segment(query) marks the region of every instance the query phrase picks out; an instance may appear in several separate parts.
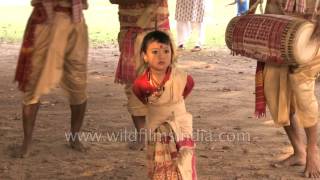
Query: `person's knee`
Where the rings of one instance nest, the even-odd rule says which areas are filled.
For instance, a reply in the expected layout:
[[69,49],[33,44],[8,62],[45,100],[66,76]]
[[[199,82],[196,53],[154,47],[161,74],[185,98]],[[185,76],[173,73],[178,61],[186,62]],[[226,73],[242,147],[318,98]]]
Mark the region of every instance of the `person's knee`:
[[317,123],[318,119],[318,104],[316,99],[314,98],[307,98],[306,96],[305,100],[303,100],[297,101],[296,110],[296,116],[299,121],[303,127],[310,127]]
[[68,98],[70,104],[72,105],[76,105],[84,103],[87,99],[87,94],[86,90],[87,86],[86,77],[72,76],[67,76],[65,75],[61,83],[61,86],[64,90],[65,91]]
[[303,73],[292,73],[294,74],[290,74],[290,84],[295,96],[296,97],[298,102],[306,104],[306,105],[310,103],[316,99],[315,96],[314,92],[315,88],[315,79],[312,77],[308,77]]
[[31,92],[29,93],[30,92],[26,92],[25,94],[24,92],[22,103],[25,107],[26,106],[39,103],[40,102],[39,98],[40,100],[40,97],[37,97],[33,96]]
[[87,95],[84,91],[83,93],[70,93],[68,94],[68,98],[70,105],[78,105],[82,104],[87,101]]
[[298,107],[301,111],[317,111],[318,105],[317,100],[314,93],[314,90],[308,89],[298,89],[300,90],[296,90],[295,94],[294,94],[296,98],[296,102]]
[[306,121],[302,122],[303,127],[306,128],[310,128],[316,126],[317,126],[318,123],[318,119],[316,118],[312,118],[314,119],[309,119]]
[[25,105],[24,103],[23,108],[23,117],[31,117],[35,116],[39,107],[40,103],[38,102],[36,103]]

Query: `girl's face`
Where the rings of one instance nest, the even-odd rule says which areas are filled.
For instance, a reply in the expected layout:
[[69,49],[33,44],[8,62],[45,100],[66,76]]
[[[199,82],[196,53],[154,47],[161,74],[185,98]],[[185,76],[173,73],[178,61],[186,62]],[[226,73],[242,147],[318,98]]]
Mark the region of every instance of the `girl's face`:
[[163,72],[167,72],[166,71],[168,67],[171,63],[171,58],[172,54],[171,50],[170,45],[165,44],[154,41],[154,42],[149,43],[146,50],[146,53],[143,53],[144,59],[147,63],[148,61],[149,66],[151,69],[152,70]]

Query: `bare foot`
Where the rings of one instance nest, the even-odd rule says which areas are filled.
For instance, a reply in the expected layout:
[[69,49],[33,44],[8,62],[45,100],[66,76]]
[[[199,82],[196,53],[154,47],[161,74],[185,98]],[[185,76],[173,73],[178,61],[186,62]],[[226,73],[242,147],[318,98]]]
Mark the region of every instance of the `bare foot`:
[[69,141],[70,147],[75,150],[81,152],[87,152],[88,150],[87,146],[86,148],[77,138],[77,140],[73,140],[75,141],[71,140]]
[[293,154],[291,155],[285,159],[279,162],[279,164],[283,165],[284,166],[301,166],[306,164],[306,154],[304,153],[301,153],[297,154]]
[[16,144],[12,144],[8,146],[8,148],[9,156],[13,158],[24,158],[29,157],[30,154],[28,149],[24,147],[21,145]]
[[31,145],[32,144],[24,141],[21,147],[19,154],[16,156],[21,158],[25,158],[29,157],[30,153]]
[[307,159],[306,166],[304,172],[304,176],[308,178],[320,178],[320,167],[318,147],[316,146],[312,146],[314,147],[308,147],[307,150]]
[[301,166],[306,164],[306,157],[305,153],[301,153],[299,154],[293,154],[283,160],[282,160],[279,162],[271,164],[272,167],[278,168],[286,166]]

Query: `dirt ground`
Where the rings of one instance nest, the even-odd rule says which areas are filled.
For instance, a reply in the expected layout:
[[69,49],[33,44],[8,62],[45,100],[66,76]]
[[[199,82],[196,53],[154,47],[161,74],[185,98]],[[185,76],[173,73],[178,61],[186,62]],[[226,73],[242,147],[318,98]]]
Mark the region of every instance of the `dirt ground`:
[[[107,138],[110,133],[121,133],[121,135],[133,130],[133,125],[126,108],[126,98],[123,91],[123,86],[113,83],[115,66],[119,57],[119,53],[116,46],[112,45],[100,48],[90,49],[88,77],[88,108],[83,127],[83,132],[90,135],[96,134],[100,139],[88,139],[85,143],[90,149],[87,153],[76,152],[68,148],[65,134],[70,128],[69,118],[70,114],[68,104],[61,90],[55,90],[47,96],[43,97],[35,128],[32,153],[30,157],[25,159],[14,158],[14,153],[19,147],[23,137],[21,117],[21,95],[13,81],[17,57],[20,45],[1,43],[0,96],[0,180],[14,180],[63,179],[142,180],[146,179],[145,151],[133,151],[128,149],[128,140],[122,136],[115,142]],[[275,127],[269,115],[263,120],[256,120],[253,115],[254,107],[254,83],[255,61],[239,57],[231,56],[229,50],[225,48],[208,48],[198,53],[192,53],[187,50],[180,52],[179,66],[186,70],[194,77],[196,84],[194,90],[187,100],[187,109],[194,115],[194,128],[197,140],[197,168],[199,180],[264,179],[284,180],[289,179],[300,179],[304,167],[274,167],[270,165],[288,156],[292,151],[283,129]]]

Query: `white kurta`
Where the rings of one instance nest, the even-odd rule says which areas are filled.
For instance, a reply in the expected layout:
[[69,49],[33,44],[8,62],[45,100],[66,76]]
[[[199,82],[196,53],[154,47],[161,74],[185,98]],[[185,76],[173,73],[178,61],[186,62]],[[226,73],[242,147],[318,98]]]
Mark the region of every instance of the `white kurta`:
[[209,5],[208,1],[204,0],[177,0],[176,5],[175,18],[177,22],[177,44],[178,46],[183,45],[185,45],[187,41],[191,34],[191,33],[196,32],[197,34],[197,39],[194,45],[195,46],[200,46],[200,47],[204,44],[205,36],[204,18],[205,12],[207,7],[204,7]]
[[204,21],[203,20],[205,8],[204,0],[177,0],[176,4],[175,19],[178,21],[188,21],[200,23]]

